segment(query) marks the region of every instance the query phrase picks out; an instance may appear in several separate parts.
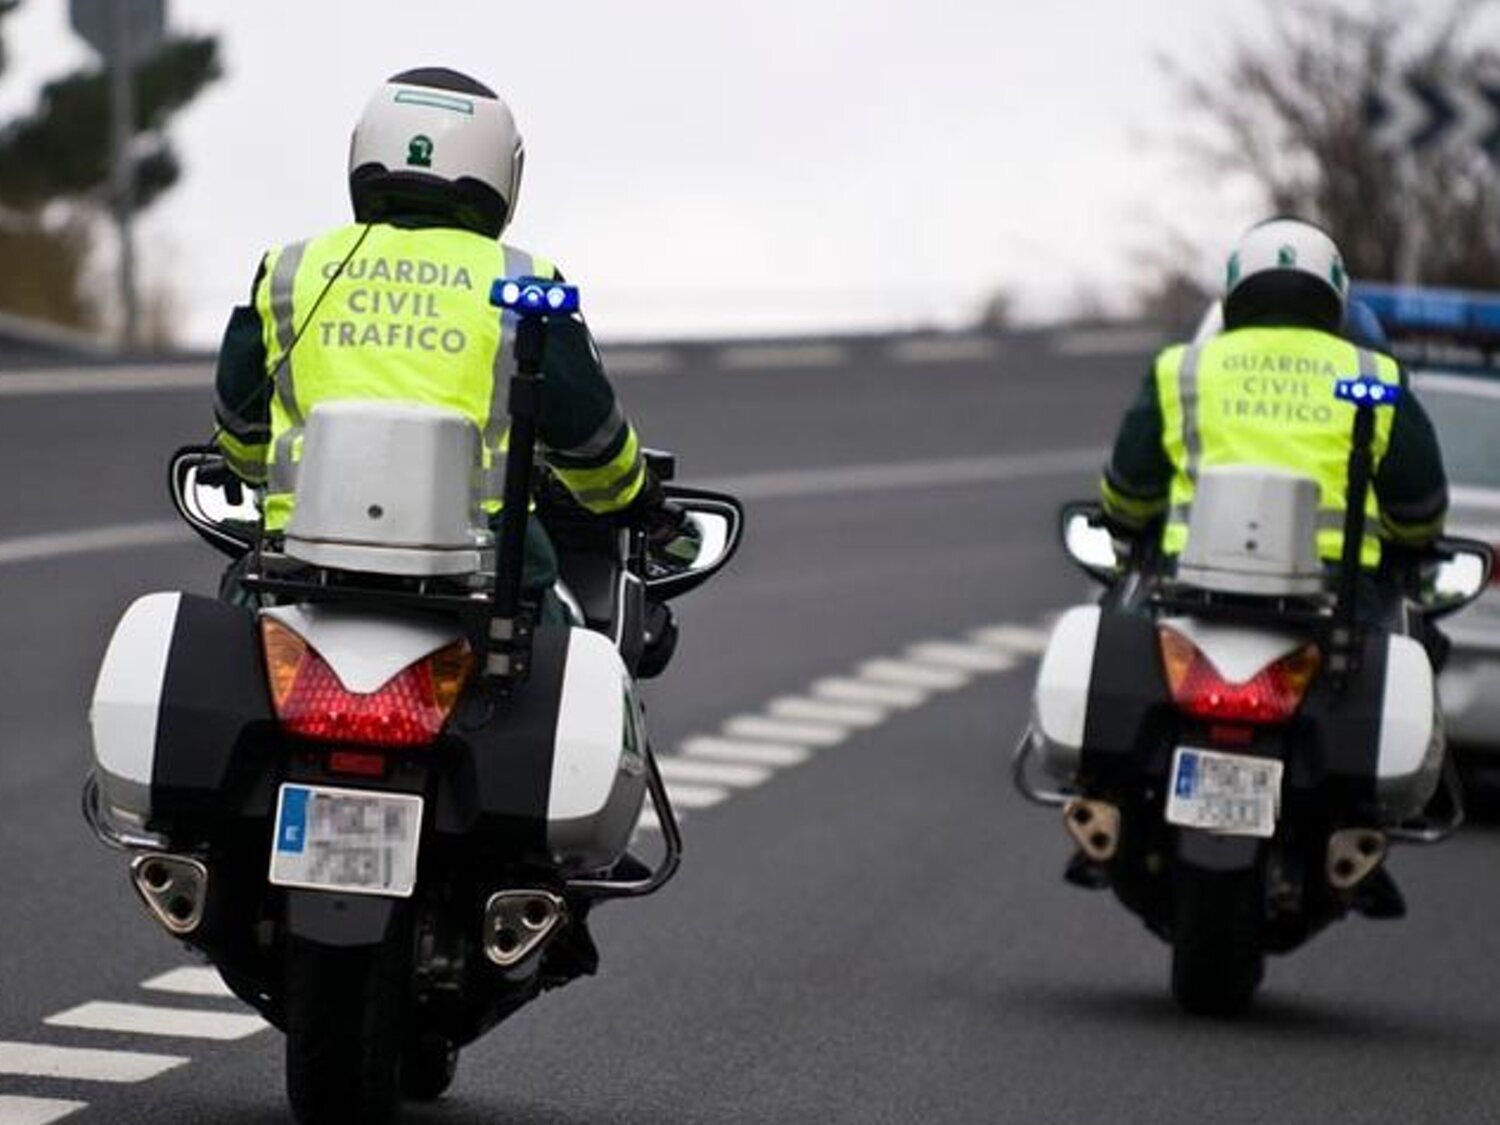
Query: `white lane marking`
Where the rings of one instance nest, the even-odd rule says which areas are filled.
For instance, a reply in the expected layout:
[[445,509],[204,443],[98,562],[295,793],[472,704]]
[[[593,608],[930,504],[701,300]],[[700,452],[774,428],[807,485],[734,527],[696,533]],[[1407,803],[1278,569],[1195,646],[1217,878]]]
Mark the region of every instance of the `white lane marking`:
[[864,705],[793,696],[774,699],[766,707],[766,712],[774,718],[859,727],[878,726],[887,716],[889,709]]
[[943,691],[961,688],[969,682],[972,676],[959,670],[938,668],[928,665],[890,659],[878,659],[865,662],[858,667],[860,677],[880,683],[893,683],[897,685]]
[[0,565],[28,562],[131,548],[186,543],[190,537],[187,528],[179,522],[157,522],[108,526],[79,531],[48,533],[0,540]]
[[643,348],[625,350],[603,349],[604,367],[608,374],[645,375],[667,373],[681,368],[681,360],[677,353],[667,349]]
[[802,744],[819,747],[832,746],[844,740],[849,733],[845,728],[821,724],[787,721],[756,715],[746,715],[733,718],[724,723],[722,729],[728,737],[751,739],[762,738],[772,742]]
[[969,636],[977,643],[1027,655],[1039,655],[1045,651],[1050,635],[1048,630],[1012,625],[1001,625],[974,629]]
[[709,737],[696,737],[685,740],[679,747],[680,754],[690,757],[737,762],[743,762],[774,767],[794,766],[805,762],[811,755],[806,747],[796,745]]
[[796,343],[792,344],[750,344],[727,347],[718,352],[717,359],[719,367],[730,370],[772,369],[781,368],[787,369],[843,366],[849,359],[849,349],[842,344],[818,344]]
[[1016,662],[1016,657],[990,648],[942,641],[932,641],[909,646],[906,655],[909,659],[922,663],[972,672],[999,672],[1009,670]]
[[0,1094],[0,1125],[49,1125],[86,1106],[85,1102],[59,1099]]
[[[729,798],[730,790],[720,787],[683,784],[678,783],[666,786],[672,806],[690,809],[702,809],[711,807]],[[658,757],[658,765],[663,760]]]
[[146,1080],[189,1061],[186,1057],[117,1050],[71,1047],[0,1040],[0,1074],[119,1083],[134,1083]]
[[662,756],[656,760],[664,780],[670,785],[677,782],[696,783],[734,787],[751,787],[761,784],[771,776],[771,770],[761,766],[690,760],[682,757]]
[[91,1001],[46,1018],[43,1022],[52,1026],[228,1041],[246,1037],[269,1026],[260,1017],[246,1014],[102,1001]]
[[708,478],[695,483],[705,488],[729,492],[746,501],[892,491],[896,489],[922,489],[1004,482],[1064,475],[1100,469],[1106,454],[1099,448],[1075,448],[1027,454],[950,459],[918,462],[871,464],[777,471]]
[[648,807],[643,809],[637,823],[637,831],[650,832],[660,831],[660,820],[654,809]]
[[830,677],[815,682],[811,688],[812,695],[836,701],[845,701],[906,709],[918,706],[926,702],[930,695],[929,691],[919,688],[888,683],[877,683],[862,679]]
[[141,987],[149,990],[164,991],[186,995],[213,996],[232,998],[233,994],[223,981],[216,969],[206,967],[186,966],[165,972],[142,983]]
[[0,375],[0,397],[19,397],[43,395],[69,395],[188,390],[208,390],[212,381],[212,368],[205,365],[173,365],[50,369]]
[[995,357],[999,351],[999,345],[994,339],[982,336],[953,336],[949,337],[917,337],[892,344],[888,354],[890,360],[897,363],[927,364],[936,363],[976,361]]
[[1156,328],[1132,326],[1123,327],[1077,330],[1055,337],[1053,343],[1054,351],[1063,356],[1086,357],[1145,354],[1160,348],[1165,339],[1164,333]]

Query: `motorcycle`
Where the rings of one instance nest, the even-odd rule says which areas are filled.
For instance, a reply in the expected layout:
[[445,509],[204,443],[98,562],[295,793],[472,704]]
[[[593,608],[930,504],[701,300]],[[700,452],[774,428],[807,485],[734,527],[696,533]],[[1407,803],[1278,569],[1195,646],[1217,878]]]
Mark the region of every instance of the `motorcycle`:
[[[93,759],[83,792],[84,816],[102,842],[130,853],[129,878],[148,912],[168,934],[209,959],[233,993],[286,1033],[286,1091],[298,1122],[390,1122],[403,1099],[434,1100],[453,1082],[459,1050],[545,991],[596,971],[598,956],[585,922],[598,903],[653,894],[676,873],[682,841],[647,732],[637,681],[662,670],[677,635],[667,602],[705,583],[731,560],[743,535],[743,507],[731,496],[666,484],[695,534],[696,556],[657,552],[643,536],[557,502],[558,490],[533,486],[539,380],[549,318],[577,307],[573,288],[529,279],[496,284],[492,300],[518,317],[502,527],[494,536],[480,507],[481,437],[469,419],[447,410],[395,402],[329,402],[310,412],[296,484],[297,506],[284,536],[260,535],[258,511],[211,447],[188,447],[173,456],[168,477],[176,510],[204,540],[237,562],[237,583],[256,608],[179,592],[151,593],[129,606],[109,642],[92,703]],[[563,613],[550,612],[522,584],[525,526],[540,517],[558,549]],[[654,864],[636,852],[643,816],[653,814],[661,835]],[[671,480],[673,458],[650,453],[658,478]]]
[[1185,546],[1174,568],[1121,557],[1096,505],[1074,502],[1062,510],[1062,538],[1068,556],[1107,590],[1098,603],[1070,608],[1055,624],[1037,674],[1030,721],[1013,758],[1013,783],[1028,800],[1062,810],[1064,827],[1077,849],[1065,877],[1085,888],[1108,889],[1171,948],[1171,989],[1178,1006],[1191,1013],[1226,1016],[1246,1011],[1262,981],[1266,955],[1288,953],[1352,910],[1377,919],[1404,915],[1404,900],[1384,864],[1393,843],[1438,843],[1462,824],[1462,794],[1446,749],[1428,644],[1436,647],[1431,622],[1468,604],[1487,586],[1493,561],[1488,544],[1458,539],[1438,540],[1401,594],[1378,597],[1360,567],[1375,411],[1391,403],[1401,389],[1363,378],[1338,382],[1337,396],[1356,405],[1343,556],[1332,580],[1317,552],[1319,488],[1314,481],[1274,470],[1237,466],[1201,470]]

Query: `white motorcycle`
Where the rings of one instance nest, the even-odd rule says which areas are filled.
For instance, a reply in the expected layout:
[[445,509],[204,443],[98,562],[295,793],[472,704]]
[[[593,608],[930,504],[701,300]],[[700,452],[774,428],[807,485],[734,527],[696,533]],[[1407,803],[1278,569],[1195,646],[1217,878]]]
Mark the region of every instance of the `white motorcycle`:
[[1380,599],[1359,569],[1374,413],[1401,390],[1366,380],[1347,380],[1337,392],[1357,405],[1344,558],[1332,580],[1316,553],[1319,489],[1313,480],[1246,466],[1202,471],[1185,549],[1174,568],[1123,564],[1095,505],[1065,506],[1062,539],[1071,558],[1109,590],[1099,604],[1071,608],[1057,621],[1038,671],[1031,721],[1014,758],[1014,781],[1028,799],[1059,808],[1077,850],[1066,877],[1084,888],[1108,888],[1172,948],[1172,990],[1180,1006],[1193,1013],[1229,1015],[1246,1009],[1261,982],[1266,953],[1287,953],[1351,910],[1373,917],[1398,917],[1405,905],[1384,864],[1390,843],[1437,843],[1461,824],[1462,804],[1457,778],[1447,760],[1433,668],[1423,641],[1432,637],[1430,621],[1464,607],[1485,588],[1493,561],[1486,543],[1440,540],[1406,594]]
[[[546,624],[522,587],[523,539],[531,495],[537,400],[547,312],[577,301],[569,287],[530,281],[508,288],[520,318],[502,532],[497,544],[479,507],[480,436],[470,420],[449,411],[401,403],[330,403],[311,411],[296,488],[297,510],[284,536],[259,536],[257,517],[210,448],[184,449],[171,462],[171,493],[181,515],[209,543],[244,563],[239,583],[258,598],[258,610],[179,592],[148,594],[129,607],[108,645],[92,705],[93,763],[84,790],[84,813],[100,840],[131,853],[130,878],[150,914],[171,935],[209,958],[232,991],[286,1033],[286,1082],[299,1122],[386,1122],[402,1099],[432,1100],[452,1082],[459,1049],[544,991],[594,971],[598,960],[585,919],[598,902],[653,893],[676,872],[681,839],[648,739],[636,679],[660,670],[676,633],[664,603],[710,579],[735,554],[744,516],[733,497],[667,486],[699,535],[697,558],[658,557],[640,534],[567,511],[539,511],[558,545],[569,624]],[[630,851],[649,797],[662,838],[654,866]],[[671,458],[653,457],[659,476],[670,478]]]

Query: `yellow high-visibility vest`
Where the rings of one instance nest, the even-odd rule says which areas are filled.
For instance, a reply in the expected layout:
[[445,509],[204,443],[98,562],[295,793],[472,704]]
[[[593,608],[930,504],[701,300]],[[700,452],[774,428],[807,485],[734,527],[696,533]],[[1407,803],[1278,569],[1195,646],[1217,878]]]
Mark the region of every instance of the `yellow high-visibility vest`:
[[502,456],[508,433],[505,397],[514,364],[514,318],[489,305],[491,282],[503,276],[557,276],[551,263],[478,234],[450,228],[404,229],[393,226],[352,224],[269,253],[254,297],[264,334],[268,374],[275,377],[264,526],[282,531],[290,520],[305,420],[317,404],[340,399],[410,401],[454,409],[471,419],[483,434],[486,511],[498,509],[503,488]]
[[[1330,562],[1341,558],[1355,407],[1334,397],[1334,381],[1362,376],[1395,385],[1401,380],[1395,360],[1320,331],[1297,328],[1245,328],[1224,333],[1201,345],[1168,348],[1157,360],[1155,380],[1161,408],[1164,448],[1174,468],[1162,548],[1167,555],[1179,555],[1187,543],[1188,521],[1200,471],[1210,467],[1252,465],[1282,469],[1314,480],[1321,490],[1317,538],[1319,557]],[[1366,533],[1361,548],[1362,565],[1376,567],[1381,557],[1379,509],[1372,489],[1366,500]],[[1382,408],[1376,412],[1372,474],[1379,469],[1389,445],[1394,411]]]

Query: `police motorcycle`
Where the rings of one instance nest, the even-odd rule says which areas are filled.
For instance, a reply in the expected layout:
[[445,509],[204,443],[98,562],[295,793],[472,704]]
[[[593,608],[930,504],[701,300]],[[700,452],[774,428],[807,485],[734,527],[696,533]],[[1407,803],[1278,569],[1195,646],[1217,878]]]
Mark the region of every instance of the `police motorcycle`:
[[[575,624],[547,624],[522,589],[523,540],[532,488],[541,364],[549,319],[577,309],[577,291],[554,282],[496,281],[491,301],[519,314],[501,533],[496,543],[478,506],[480,435],[463,415],[404,403],[327,403],[309,414],[295,512],[284,538],[259,537],[257,514],[210,446],[183,449],[170,462],[170,489],[179,513],[206,542],[243,563],[242,583],[262,604],[254,611],[182,592],[147,594],[125,611],[103,659],[92,704],[93,756],[83,795],[85,817],[102,842],[130,854],[129,877],[147,911],[167,933],[211,960],[231,990],[286,1034],[286,1085],[299,1123],[392,1121],[402,1099],[433,1100],[453,1081],[459,1049],[545,991],[595,971],[598,957],[584,922],[597,903],[653,894],[677,871],[682,841],[645,727],[637,680],[660,670],[676,633],[664,603],[708,581],[737,551],[743,508],[730,496],[666,485],[699,534],[696,558],[658,557],[641,535],[537,499],[557,549]],[[649,861],[633,847],[644,815],[661,828]],[[655,454],[658,475],[671,478],[671,457]]]
[[1196,1014],[1230,1016],[1247,1010],[1262,980],[1266,955],[1288,953],[1352,910],[1373,917],[1400,917],[1405,903],[1384,865],[1392,843],[1438,843],[1462,823],[1462,800],[1456,774],[1447,760],[1433,668],[1422,641],[1434,620],[1463,608],[1484,590],[1493,562],[1488,544],[1455,538],[1438,541],[1391,605],[1359,605],[1372,594],[1359,566],[1376,410],[1392,404],[1403,389],[1364,378],[1339,381],[1335,394],[1356,406],[1343,557],[1333,580],[1317,558],[1318,489],[1315,481],[1246,465],[1201,471],[1184,550],[1172,574],[1147,559],[1125,566],[1095,504],[1075,503],[1062,508],[1062,542],[1073,561],[1107,589],[1098,604],[1070,608],[1055,624],[1037,674],[1030,723],[1013,757],[1013,781],[1028,800],[1062,809],[1063,826],[1077,849],[1065,877],[1084,888],[1107,888],[1171,948],[1171,990],[1180,1008]]

